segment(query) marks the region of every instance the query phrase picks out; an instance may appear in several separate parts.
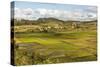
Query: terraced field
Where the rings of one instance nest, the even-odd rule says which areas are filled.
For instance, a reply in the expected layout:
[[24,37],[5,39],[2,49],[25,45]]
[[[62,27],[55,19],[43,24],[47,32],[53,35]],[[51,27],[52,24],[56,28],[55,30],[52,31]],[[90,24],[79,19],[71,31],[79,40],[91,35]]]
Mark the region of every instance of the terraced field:
[[33,32],[29,33],[28,32],[26,33],[15,33],[15,37],[14,35],[15,41],[15,65],[19,65],[36,64],[41,64],[56,63],[71,62],[88,61],[93,61],[97,60],[97,55],[96,51],[97,47],[96,49],[97,39],[96,40],[97,33],[94,31],[81,32],[75,31],[77,32],[64,32],[48,33],[31,33]]

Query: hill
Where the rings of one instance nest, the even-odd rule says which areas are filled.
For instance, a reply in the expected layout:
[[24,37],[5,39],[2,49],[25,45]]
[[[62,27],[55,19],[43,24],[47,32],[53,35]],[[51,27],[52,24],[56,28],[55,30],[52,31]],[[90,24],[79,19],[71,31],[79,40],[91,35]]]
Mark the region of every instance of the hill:
[[15,19],[14,22],[15,28],[14,26],[15,32],[60,32],[73,31],[77,31],[75,30],[80,31],[92,31],[90,30],[96,31],[97,21],[96,20],[92,21],[70,21],[72,20],[67,21],[63,21],[58,19],[52,18],[40,18],[37,20],[20,20],[20,21]]

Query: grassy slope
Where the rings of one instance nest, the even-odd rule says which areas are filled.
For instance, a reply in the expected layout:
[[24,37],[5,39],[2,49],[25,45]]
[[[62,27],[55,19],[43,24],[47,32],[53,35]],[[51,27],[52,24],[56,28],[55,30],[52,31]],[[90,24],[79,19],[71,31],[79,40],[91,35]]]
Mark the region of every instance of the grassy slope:
[[[16,43],[20,45],[22,43],[27,44],[27,45],[31,43],[36,45],[37,46],[24,47],[22,46],[17,49],[19,50],[23,50],[27,52],[31,50],[31,51],[35,51],[36,52],[42,56],[43,56],[47,57],[46,56],[50,59],[48,60],[44,60],[40,62],[38,61],[33,63],[29,63],[28,61],[24,63],[24,62],[21,64],[34,64],[49,63],[65,62],[80,61],[92,60],[96,60],[96,32],[64,32],[60,33],[19,33],[15,34],[16,42]],[[23,58],[26,59],[25,61],[30,59]],[[17,60],[16,62],[21,62]],[[16,53],[18,54],[21,52]]]

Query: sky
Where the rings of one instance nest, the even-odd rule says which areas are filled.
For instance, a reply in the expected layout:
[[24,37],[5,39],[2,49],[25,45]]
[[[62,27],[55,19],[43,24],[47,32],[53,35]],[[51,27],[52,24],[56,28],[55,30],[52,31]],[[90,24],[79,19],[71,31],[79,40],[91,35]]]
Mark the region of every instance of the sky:
[[96,20],[97,18],[97,7],[95,6],[83,5],[79,5],[65,4],[48,3],[31,2],[17,1],[14,2],[14,8],[15,6],[14,11],[14,18],[17,19],[21,19],[32,20],[36,20],[40,18],[48,18],[50,17],[66,21],[67,20],[74,20],[83,21],[92,20]]

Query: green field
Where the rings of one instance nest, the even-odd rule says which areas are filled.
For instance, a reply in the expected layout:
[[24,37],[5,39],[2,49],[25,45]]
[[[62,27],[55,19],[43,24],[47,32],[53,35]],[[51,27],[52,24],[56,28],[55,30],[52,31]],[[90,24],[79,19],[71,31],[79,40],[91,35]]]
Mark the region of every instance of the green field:
[[48,64],[59,63],[72,62],[89,61],[93,61],[97,60],[97,26],[97,20],[91,21],[63,21],[53,18],[43,18],[35,21],[33,20],[31,21],[27,20],[23,20],[17,21],[19,20],[14,20],[14,28],[12,25],[12,32],[14,33],[14,37],[11,42],[13,43],[14,47],[14,51],[12,51],[12,55],[14,52],[14,57],[12,57],[12,60],[14,60],[14,65],[23,65],[40,64]]
[[77,31],[75,32],[64,32],[48,33],[15,33],[16,46],[15,51],[15,64],[18,65],[36,64],[55,63],[72,62],[85,61],[92,61],[97,60],[96,45],[97,47],[96,42],[97,44],[96,35],[97,34],[94,30],[94,32],[81,32],[83,31],[79,32]]

